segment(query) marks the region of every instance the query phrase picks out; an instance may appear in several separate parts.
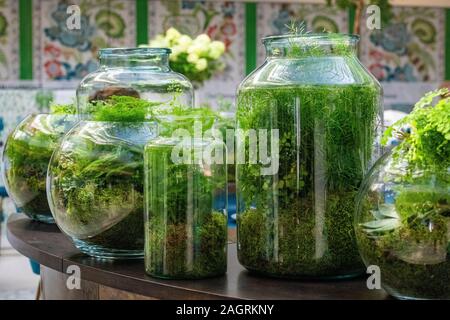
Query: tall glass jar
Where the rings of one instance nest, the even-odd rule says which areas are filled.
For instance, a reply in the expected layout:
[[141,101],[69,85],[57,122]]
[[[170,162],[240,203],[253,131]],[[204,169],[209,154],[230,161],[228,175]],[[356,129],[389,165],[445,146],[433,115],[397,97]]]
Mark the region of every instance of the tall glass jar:
[[266,61],[239,85],[237,101],[237,152],[245,155],[237,158],[236,182],[237,188],[238,256],[240,263],[250,270],[275,277],[336,278],[354,276],[362,273],[363,267],[357,248],[353,224],[355,195],[374,154],[378,153],[376,139],[382,118],[381,99],[381,87],[374,77],[362,66],[356,55],[357,36],[336,34],[302,34],[267,37],[263,39],[266,50]]
[[171,50],[167,48],[107,48],[99,50],[100,69],[88,75],[82,80],[77,89],[78,113],[83,119],[90,119],[95,110],[96,102],[105,100],[112,96],[129,96],[149,101],[153,103],[172,103],[175,96],[178,104],[194,106],[194,95],[192,83],[184,76],[171,70],[169,64],[169,57]]
[[71,237],[77,247],[83,252],[95,257],[116,259],[121,258],[142,258],[144,251],[144,202],[143,198],[144,186],[143,154],[145,144],[157,136],[157,128],[150,119],[156,114],[182,106],[190,108],[193,102],[192,86],[186,78],[170,70],[168,63],[169,49],[139,48],[137,49],[105,49],[100,51],[100,69],[84,78],[77,91],[79,116],[81,120],[64,138],[51,160],[48,177],[48,197],[53,216],[60,229]]
[[9,195],[15,203],[19,212],[23,213],[34,220],[46,223],[54,223],[47,200],[46,191],[46,178],[48,165],[53,151],[57,147],[63,136],[76,122],[76,118],[74,115],[62,114],[32,114],[25,118],[11,133],[8,137],[3,152],[2,170],[4,175],[4,181]]
[[[145,264],[147,273],[155,277],[181,279],[196,279],[222,275],[226,272],[227,260],[227,214],[226,210],[227,188],[227,170],[225,162],[226,154],[223,142],[201,137],[182,136],[167,134],[147,143],[144,156],[145,162],[145,217],[146,221],[145,232]],[[185,133],[194,132],[185,126],[189,123],[195,124],[185,118],[180,119],[175,118],[159,123],[165,128],[164,132],[168,133],[182,126]]]

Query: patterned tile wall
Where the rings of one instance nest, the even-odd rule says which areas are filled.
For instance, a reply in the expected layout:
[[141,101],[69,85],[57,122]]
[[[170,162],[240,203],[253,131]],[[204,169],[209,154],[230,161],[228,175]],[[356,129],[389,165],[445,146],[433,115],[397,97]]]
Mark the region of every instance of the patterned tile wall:
[[187,1],[178,0],[168,1],[149,1],[149,38],[162,33],[170,27],[174,26],[181,32],[194,37],[199,34],[203,33],[207,33],[211,38],[225,42],[226,46],[225,60],[226,66],[224,72],[215,76],[204,84],[205,85],[196,92],[197,103],[208,102],[213,103],[216,98],[220,97],[231,100],[234,100],[236,88],[245,75],[245,41],[244,37],[245,33],[244,3],[240,2],[229,2]]
[[50,86],[63,80],[66,86],[76,87],[77,83],[87,74],[97,69],[98,63],[96,58],[98,49],[105,47],[129,47],[135,46],[136,30],[134,1],[108,0],[71,0],[70,4],[78,5],[81,10],[81,31],[69,30],[66,26],[68,1],[58,0],[42,0],[33,2],[34,10],[39,18],[33,20],[34,28],[38,33],[34,40],[33,47],[34,57],[33,61],[34,67],[34,77],[40,81],[43,86]]
[[18,0],[0,0],[0,84],[6,83],[8,81],[18,80],[19,76],[19,51],[18,44],[19,35]]

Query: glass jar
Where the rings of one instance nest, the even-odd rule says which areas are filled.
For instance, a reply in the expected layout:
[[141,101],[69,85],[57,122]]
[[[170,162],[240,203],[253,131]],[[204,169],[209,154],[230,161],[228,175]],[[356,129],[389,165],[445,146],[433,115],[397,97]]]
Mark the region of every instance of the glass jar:
[[[150,141],[145,150],[145,217],[146,221],[145,232],[145,260],[146,272],[155,277],[175,279],[196,279],[222,275],[226,272],[227,262],[227,214],[226,210],[227,188],[227,170],[225,162],[226,155],[223,142],[211,139],[175,136],[168,135]],[[166,128],[165,132],[168,133],[180,125],[187,132],[193,132],[184,124],[191,123],[185,119],[169,120],[173,124],[159,123]]]
[[33,114],[25,118],[11,133],[7,139],[3,154],[3,169],[4,181],[9,195],[15,203],[19,212],[23,213],[34,220],[47,223],[54,223],[47,200],[46,191],[46,178],[48,166],[51,156],[64,134],[74,125],[77,118],[73,115]]
[[238,257],[241,264],[251,271],[278,277],[303,278],[335,278],[355,276],[364,270],[357,248],[353,224],[356,194],[365,173],[378,147],[376,140],[382,122],[381,87],[374,77],[362,66],[356,55],[357,36],[336,34],[301,34],[267,37],[263,39],[267,56],[266,61],[239,85],[237,101],[237,153],[244,155],[237,158],[236,182],[237,190],[237,217]]
[[112,96],[129,96],[142,99],[154,103],[173,103],[175,96],[177,104],[194,106],[194,95],[192,83],[184,76],[171,70],[169,66],[169,56],[172,50],[165,48],[108,48],[99,50],[100,69],[88,75],[82,80],[77,89],[78,113],[82,119],[92,119],[91,115],[96,112],[96,102],[106,100]]
[[427,166],[420,169],[409,170],[407,161],[398,162],[398,153],[390,152],[378,160],[366,177],[358,197],[358,204],[355,225],[360,253],[366,265],[374,265],[379,267],[382,287],[390,294],[401,299],[450,299],[450,264],[449,251],[450,245],[450,169]]
[[101,258],[142,258],[144,245],[143,191],[143,152],[145,144],[156,135],[156,126],[150,122],[80,121],[64,138],[52,157],[48,172],[48,197],[51,210],[57,224],[62,231],[72,238],[77,248],[89,255]]

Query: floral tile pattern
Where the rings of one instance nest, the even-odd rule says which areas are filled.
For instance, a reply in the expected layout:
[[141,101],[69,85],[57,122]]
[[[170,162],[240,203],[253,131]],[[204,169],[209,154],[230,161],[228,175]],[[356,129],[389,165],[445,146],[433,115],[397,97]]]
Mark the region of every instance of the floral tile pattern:
[[395,7],[393,11],[394,15],[388,26],[380,30],[369,31],[362,23],[361,60],[380,81],[425,82],[441,81],[444,77],[444,72],[445,10],[436,8]]
[[165,32],[168,28],[172,26],[176,28],[182,33],[188,34],[194,37],[199,34],[206,33],[213,39],[223,41],[226,46],[226,52],[224,57],[226,65],[224,72],[215,76],[205,83],[203,87],[196,91],[196,97],[197,103],[208,102],[212,103],[215,98],[222,97],[225,99],[234,101],[235,91],[238,85],[245,75],[245,60],[244,55],[245,45],[244,36],[245,32],[244,3],[240,2],[218,1],[187,1],[183,0],[161,1],[155,1],[149,0],[149,37],[152,38],[156,35]]
[[[315,4],[274,3],[266,3],[258,3],[257,9],[258,21],[257,29],[258,35],[258,41],[265,36],[281,34],[288,32],[288,27],[294,20],[297,25],[303,23],[307,31],[320,32],[326,31],[331,32],[335,32],[348,33],[348,12],[334,7],[329,7],[325,5]],[[265,56],[265,51],[263,46],[259,41],[258,46],[258,64],[263,63]]]
[[126,47],[135,46],[135,6],[133,1],[107,0],[82,0],[70,1],[70,4],[79,5],[81,12],[81,30],[69,30],[66,23],[69,16],[67,12],[68,2],[61,0],[42,0],[33,2],[34,12],[38,12],[39,19],[34,19],[34,29],[38,34],[34,39],[34,77],[40,80],[45,85],[49,83],[63,80],[68,81],[73,80],[74,86],[88,73],[92,72],[98,67],[97,56],[98,49],[105,47]]
[[18,6],[18,0],[0,0],[0,82],[17,80],[19,77],[19,29]]

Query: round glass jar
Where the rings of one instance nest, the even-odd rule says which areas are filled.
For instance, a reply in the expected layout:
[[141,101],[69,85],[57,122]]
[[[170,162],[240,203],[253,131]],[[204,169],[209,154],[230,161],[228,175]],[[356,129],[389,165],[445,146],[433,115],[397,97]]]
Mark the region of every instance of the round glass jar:
[[76,122],[76,117],[72,115],[34,114],[25,118],[11,133],[8,137],[3,152],[3,162],[2,160],[4,181],[9,195],[13,200],[18,210],[34,220],[47,223],[54,223],[52,215],[47,201],[46,190],[46,180],[48,165],[52,154],[54,150],[58,145],[62,137]]
[[129,96],[157,103],[172,103],[175,97],[178,104],[192,106],[194,105],[194,95],[192,83],[184,76],[171,70],[169,66],[169,56],[172,50],[165,48],[108,48],[99,50],[100,69],[87,75],[80,83],[77,89],[78,113],[82,119],[91,119],[91,115],[96,112],[96,102],[106,100],[112,96]]
[[[236,169],[238,258],[241,264],[252,271],[271,276],[294,278],[338,278],[359,275],[364,269],[357,248],[353,224],[356,194],[365,173],[378,150],[377,137],[382,124],[381,88],[376,79],[362,66],[356,55],[357,36],[334,34],[304,34],[300,35],[273,36],[262,39],[266,49],[266,61],[239,85],[237,101],[237,144],[246,157],[238,160]],[[254,146],[256,139],[260,147]]]
[[142,258],[144,245],[143,190],[144,175],[143,170],[143,152],[145,144],[156,135],[156,126],[149,122],[80,121],[64,138],[53,154],[49,167],[47,181],[48,198],[51,210],[57,224],[61,230],[73,239],[75,246],[83,252],[94,257],[115,259],[124,258]]
[[[226,272],[227,262],[227,220],[226,203],[217,199],[227,199],[227,172],[225,163],[216,163],[202,157],[205,151],[219,148],[224,157],[224,143],[218,144],[211,140],[200,139],[166,138],[162,137],[151,141],[145,148],[145,171],[146,175],[145,194],[145,217],[146,221],[145,232],[146,239],[145,246],[145,258],[146,272],[152,276],[171,279],[197,279],[222,275]],[[172,152],[177,149],[182,151],[181,157],[178,152]]]
[[450,299],[450,260],[449,256],[450,240],[450,169],[429,166],[419,169],[409,170],[407,162],[399,163],[393,152],[389,152],[377,161],[366,177],[359,195],[355,226],[360,253],[366,265],[374,265],[379,267],[382,287],[390,294],[401,299]]

